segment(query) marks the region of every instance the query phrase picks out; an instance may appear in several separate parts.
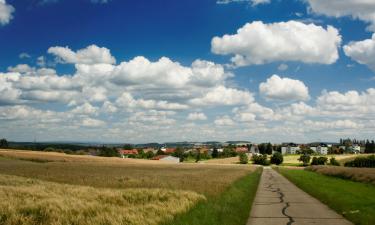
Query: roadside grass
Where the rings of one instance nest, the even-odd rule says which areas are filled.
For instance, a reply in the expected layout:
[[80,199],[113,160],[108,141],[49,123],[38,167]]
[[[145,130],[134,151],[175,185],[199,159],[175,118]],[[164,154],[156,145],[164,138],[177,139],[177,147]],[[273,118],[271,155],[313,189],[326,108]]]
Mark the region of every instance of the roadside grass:
[[349,167],[327,166],[311,166],[306,168],[306,170],[316,172],[320,174],[336,177],[344,179],[366,183],[369,183],[375,185],[375,168],[357,168]]
[[75,224],[85,225],[96,224],[118,225],[122,224],[143,225],[156,225],[163,221],[170,219],[177,213],[183,213],[200,201],[206,200],[204,196],[191,191],[183,191],[160,189],[119,189],[97,188],[75,185],[60,184],[52,182],[40,181],[40,180],[0,174],[0,224],[5,225],[12,225],[21,224],[25,225],[52,224],[56,225]]
[[214,224],[237,225],[245,225],[248,219],[251,208],[256,192],[261,174],[262,168],[258,168],[255,172],[236,181],[220,195],[209,198],[205,201],[201,201],[186,213],[177,215],[173,220],[162,224],[165,225],[210,225]]
[[375,187],[370,184],[366,184],[329,176],[322,175],[311,171],[287,169],[278,167],[277,170],[283,175],[299,187],[311,195],[315,197],[354,223],[362,225],[371,225],[375,224]]

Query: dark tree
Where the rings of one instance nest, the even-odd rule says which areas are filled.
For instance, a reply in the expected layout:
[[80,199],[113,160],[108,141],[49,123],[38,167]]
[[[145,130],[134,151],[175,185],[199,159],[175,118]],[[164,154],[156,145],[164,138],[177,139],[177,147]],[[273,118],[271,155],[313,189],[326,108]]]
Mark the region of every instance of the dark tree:
[[123,147],[124,150],[131,150],[135,147],[133,145],[129,144],[125,144]]
[[219,154],[218,151],[219,150],[215,147],[213,150],[212,154],[212,158],[217,158]]
[[177,147],[175,151],[175,152],[172,153],[172,156],[177,157],[181,160],[179,161],[182,162],[184,161],[184,151],[181,147]]
[[273,150],[273,147],[271,143],[268,143],[266,147],[266,153],[269,155],[271,155]]
[[8,148],[9,147],[9,143],[8,142],[6,139],[1,139],[0,142],[0,148]]

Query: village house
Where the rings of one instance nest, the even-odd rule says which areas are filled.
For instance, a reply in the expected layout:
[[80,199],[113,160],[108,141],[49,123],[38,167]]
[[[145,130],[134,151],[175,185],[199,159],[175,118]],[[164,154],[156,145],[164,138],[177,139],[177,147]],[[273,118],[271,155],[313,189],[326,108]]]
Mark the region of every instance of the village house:
[[320,145],[312,146],[310,146],[310,149],[314,151],[316,153],[322,155],[327,155],[328,153],[328,146],[326,144],[322,143],[318,144]]
[[176,163],[180,163],[180,159],[177,157],[172,156],[168,155],[159,155],[154,157],[153,156],[152,160],[157,160],[167,162]]
[[236,153],[248,153],[248,148],[246,147],[236,147],[235,150]]
[[294,143],[289,143],[287,144],[283,144],[283,146],[281,148],[281,153],[284,154],[297,154],[297,151],[301,150],[300,149],[299,145],[298,145]]
[[137,149],[127,150],[122,149],[117,151],[119,152],[121,158],[128,158],[130,154],[131,155],[138,155],[138,151]]

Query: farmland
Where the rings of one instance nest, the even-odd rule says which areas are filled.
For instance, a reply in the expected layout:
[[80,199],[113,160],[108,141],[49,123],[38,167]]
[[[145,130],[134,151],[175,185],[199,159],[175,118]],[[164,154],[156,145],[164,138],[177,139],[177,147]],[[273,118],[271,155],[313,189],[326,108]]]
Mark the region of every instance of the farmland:
[[[87,156],[73,156],[57,153],[38,153],[23,151],[0,151],[0,176],[2,192],[1,197],[9,198],[4,202],[10,202],[14,204],[6,206],[8,211],[2,211],[2,219],[7,221],[7,224],[18,224],[17,219],[35,222],[34,217],[40,214],[44,215],[37,224],[49,224],[49,219],[57,217],[58,224],[70,223],[77,224],[67,215],[73,213],[63,207],[70,198],[68,206],[79,210],[85,215],[97,215],[92,217],[91,223],[100,223],[105,220],[105,224],[156,224],[162,221],[167,223],[176,213],[181,217],[190,210],[194,211],[195,206],[206,208],[213,202],[223,204],[216,207],[217,212],[223,209],[228,201],[232,201],[233,207],[239,205],[230,198],[221,198],[227,194],[251,197],[250,191],[255,192],[259,172],[254,173],[255,168],[250,166],[232,165],[180,164],[170,164],[151,161],[114,158],[106,158]],[[25,199],[39,199],[46,208],[29,208],[20,205]],[[107,207],[113,207],[113,211],[108,208],[103,209],[99,207],[103,203],[99,201],[109,202],[114,201]],[[109,213],[123,214],[116,220],[105,219],[114,216]],[[137,214],[126,209],[132,203]],[[147,204],[138,202],[139,198],[151,200]],[[243,207],[248,211],[252,201],[248,201]],[[13,190],[13,194],[5,195],[3,191],[8,189]],[[57,215],[51,213],[55,207],[61,210]],[[67,195],[66,200],[61,200],[61,194]],[[232,186],[237,183],[240,187],[234,190]],[[150,221],[143,220],[144,217],[152,217]],[[126,199],[120,202],[113,199]],[[22,213],[25,209],[28,213]],[[248,217],[246,213],[243,217]],[[209,218],[214,220],[219,218]],[[129,196],[125,197],[126,192]]]

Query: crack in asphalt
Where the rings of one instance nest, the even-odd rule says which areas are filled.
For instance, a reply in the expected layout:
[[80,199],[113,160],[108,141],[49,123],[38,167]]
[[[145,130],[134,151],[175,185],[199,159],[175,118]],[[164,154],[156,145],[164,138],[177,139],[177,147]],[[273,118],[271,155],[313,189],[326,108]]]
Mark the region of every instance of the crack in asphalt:
[[[290,207],[290,203],[289,202],[285,202],[284,199],[285,196],[283,192],[278,188],[273,187],[274,184],[270,183],[266,188],[270,190],[272,192],[279,194],[280,203],[285,203],[285,205],[282,209],[282,214],[289,219],[288,223],[285,225],[290,225],[294,223],[295,221],[293,217],[287,214],[286,210]],[[268,181],[271,182],[274,180],[274,177],[272,173],[269,172],[267,173],[268,177]]]

